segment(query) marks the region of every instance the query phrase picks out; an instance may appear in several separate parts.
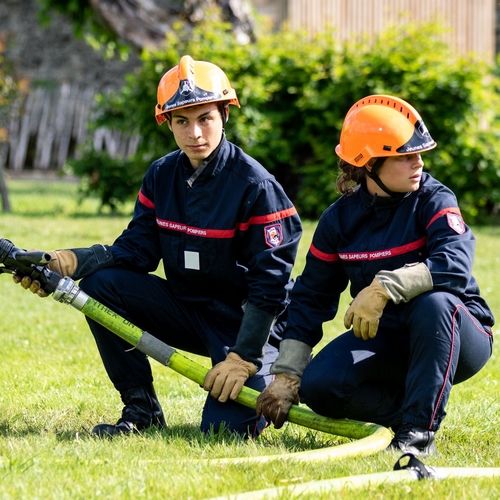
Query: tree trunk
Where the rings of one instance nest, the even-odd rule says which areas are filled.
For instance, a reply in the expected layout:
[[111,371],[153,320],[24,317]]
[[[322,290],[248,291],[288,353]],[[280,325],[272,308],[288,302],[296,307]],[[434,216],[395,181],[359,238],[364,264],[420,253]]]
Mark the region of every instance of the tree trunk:
[[[0,161],[0,193],[2,201],[2,210],[7,213],[11,211],[11,207],[9,197],[8,189],[5,180],[3,162]],[[6,147],[6,144],[0,143],[0,158],[1,156],[1,149]]]
[[184,20],[191,24],[195,24],[203,20],[206,11],[212,7],[217,6],[221,9],[223,18],[232,24],[235,33],[242,44],[254,40],[254,20],[247,0],[90,0],[90,4],[103,23],[123,40],[140,50],[144,48],[159,48],[164,42],[166,33],[172,29],[173,23],[179,20]]

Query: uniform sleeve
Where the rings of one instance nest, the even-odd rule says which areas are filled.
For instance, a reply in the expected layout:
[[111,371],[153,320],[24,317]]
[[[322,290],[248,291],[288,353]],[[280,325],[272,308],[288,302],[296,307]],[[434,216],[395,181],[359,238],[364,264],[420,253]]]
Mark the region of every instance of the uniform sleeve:
[[244,210],[239,229],[240,238],[236,244],[240,246],[238,250],[239,262],[246,270],[245,274],[248,287],[248,300],[255,306],[276,316],[282,312],[288,304],[288,293],[290,276],[295,260],[302,231],[301,221],[295,208],[284,192],[281,186],[273,179],[266,179],[255,186],[244,204]]
[[455,195],[446,186],[440,186],[429,198],[424,207],[422,223],[426,226],[428,257],[424,262],[427,266],[431,274],[434,288],[451,292],[460,295],[464,293],[471,279],[475,248],[475,239],[470,229],[465,223],[461,215]]
[[157,167],[154,163],[148,170],[144,178],[136,200],[133,217],[128,226],[112,245],[111,249],[116,266],[126,268],[145,273],[152,272],[156,270],[160,261],[161,253],[155,211],[154,188],[154,173]]
[[341,293],[347,288],[348,278],[342,266],[337,250],[335,238],[335,230],[328,222],[328,210],[320,219],[314,234],[312,242],[306,258],[306,264],[302,274],[298,277],[295,285],[291,293],[291,301],[288,311],[288,324],[283,338],[297,340],[305,343],[313,347],[320,341],[323,335],[323,323],[332,320],[337,313]]

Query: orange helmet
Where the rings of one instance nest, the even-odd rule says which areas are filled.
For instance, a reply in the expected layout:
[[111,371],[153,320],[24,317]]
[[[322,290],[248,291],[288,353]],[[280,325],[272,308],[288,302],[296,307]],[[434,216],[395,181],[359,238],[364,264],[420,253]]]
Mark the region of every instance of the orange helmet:
[[224,72],[217,66],[208,62],[194,60],[188,55],[181,57],[179,64],[164,74],[159,83],[157,93],[157,104],[155,108],[155,117],[160,126],[167,118],[167,114],[174,110],[212,102],[226,102],[240,107],[236,94]]
[[397,97],[386,95],[371,95],[360,100],[351,107],[346,116],[343,124],[339,143],[334,150],[340,158],[352,165],[362,168],[371,158],[394,156],[418,153],[432,149],[437,145],[430,135],[419,113],[407,102]]

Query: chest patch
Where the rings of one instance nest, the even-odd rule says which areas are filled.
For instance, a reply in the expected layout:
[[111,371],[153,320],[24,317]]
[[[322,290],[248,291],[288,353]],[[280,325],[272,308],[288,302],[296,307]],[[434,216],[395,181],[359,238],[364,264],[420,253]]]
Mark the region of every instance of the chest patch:
[[449,227],[457,233],[462,235],[465,231],[465,224],[463,219],[461,215],[459,214],[449,212],[449,213],[446,214],[447,220]]
[[268,246],[274,248],[280,245],[283,237],[282,232],[282,228],[281,224],[276,224],[264,227],[264,231],[265,241]]
[[190,251],[186,251],[184,252],[185,262],[185,268],[187,269],[200,270],[200,263],[199,254],[198,252]]

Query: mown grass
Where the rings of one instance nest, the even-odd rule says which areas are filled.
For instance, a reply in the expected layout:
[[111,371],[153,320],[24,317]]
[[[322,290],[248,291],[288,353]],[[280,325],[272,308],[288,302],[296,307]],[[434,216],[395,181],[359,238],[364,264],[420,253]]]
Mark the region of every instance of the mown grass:
[[[156,388],[166,415],[168,429],[112,440],[98,440],[89,433],[96,423],[114,421],[122,410],[119,397],[109,383],[84,317],[75,310],[51,299],[40,299],[16,286],[8,275],[0,276],[0,499],[160,499],[203,499],[279,486],[288,486],[314,480],[390,471],[399,456],[391,453],[379,453],[366,457],[351,457],[340,461],[296,462],[287,459],[259,464],[213,464],[210,459],[283,454],[346,443],[348,439],[324,434],[291,424],[278,431],[269,428],[256,442],[246,442],[227,433],[218,436],[201,434],[198,425],[206,393],[192,382],[153,361]],[[130,220],[128,215],[96,215],[97,200],[77,201],[75,185],[71,183],[11,180],[9,184],[13,213],[0,215],[0,237],[8,238],[20,247],[50,249],[112,242]],[[471,380],[454,388],[448,407],[448,415],[438,435],[439,456],[427,459],[426,464],[439,467],[500,467],[500,411],[499,390],[500,360],[496,351],[487,366]],[[301,498],[426,499],[495,499],[500,497],[500,479],[463,478],[432,481],[375,485],[332,493],[315,493]],[[500,227],[474,228],[478,240],[475,275],[496,316],[500,318],[500,255]],[[295,272],[300,272],[315,223],[305,222],[305,231]],[[343,330],[340,316],[326,326],[324,343]],[[188,356],[207,366],[204,357]],[[344,310],[349,298],[343,296],[340,311]],[[289,498],[291,493],[284,493],[277,498]]]

